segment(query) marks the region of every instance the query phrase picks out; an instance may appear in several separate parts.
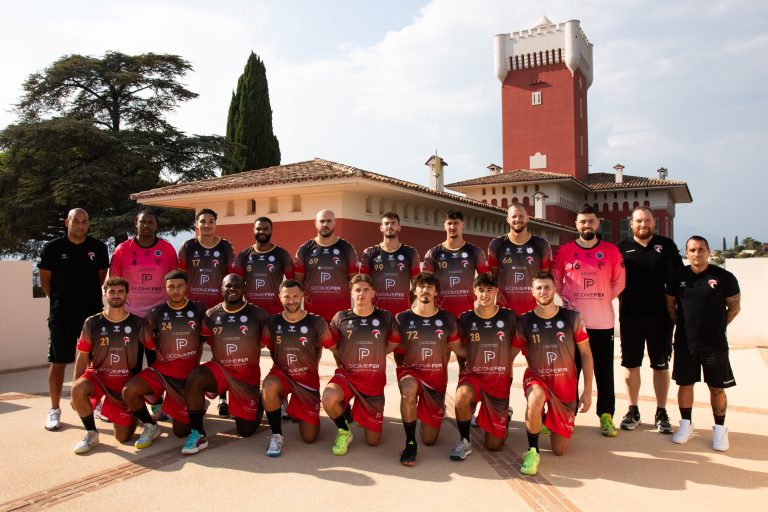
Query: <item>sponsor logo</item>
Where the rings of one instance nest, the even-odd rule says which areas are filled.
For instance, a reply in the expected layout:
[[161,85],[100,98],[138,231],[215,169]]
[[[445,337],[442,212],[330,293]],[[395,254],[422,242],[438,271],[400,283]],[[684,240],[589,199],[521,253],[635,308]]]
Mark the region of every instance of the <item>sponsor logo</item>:
[[429,348],[423,348],[422,347],[421,352],[422,359],[426,360],[427,359],[433,355],[433,350]]
[[61,256],[61,260],[65,260],[68,259],[68,255],[66,253],[62,253]]
[[333,250],[333,254],[337,255],[341,254],[340,253],[339,249],[335,248]]
[[273,272],[274,268],[275,268],[274,264],[270,263],[269,262],[266,266],[267,271],[269,272]]
[[275,257],[271,255],[268,257],[268,261],[273,262],[275,261]]
[[444,331],[440,329],[436,329],[438,330],[435,330],[435,333],[438,338],[438,339],[442,339],[443,334],[444,336]]
[[499,328],[503,328],[504,326],[505,325],[503,320],[498,320],[496,323],[496,327]]
[[130,343],[131,339],[129,338],[131,337],[125,336],[122,341],[126,344]]
[[558,331],[555,335],[557,339],[560,343],[564,343],[565,339],[566,336],[564,332],[560,331]]
[[534,258],[532,256],[528,256],[527,255],[526,260],[529,265],[532,265],[534,262]]
[[196,329],[196,322],[194,320],[190,320],[188,323],[188,325],[192,330]]
[[265,286],[266,285],[266,281],[262,279],[256,279],[253,281],[255,285],[255,289],[260,289],[260,288]]
[[557,360],[557,354],[553,352],[547,352],[546,355],[548,364],[550,364],[550,365],[555,361]]
[[388,278],[386,279],[385,280],[385,289],[387,289],[387,290],[394,287],[396,284],[395,280],[393,279]]
[[517,283],[524,280],[525,276],[525,274],[521,272],[515,272],[514,275],[514,282]]
[[404,257],[402,254],[399,254],[397,257],[398,260],[400,261],[404,261],[405,258]]
[[246,322],[248,321],[248,317],[245,315],[241,315],[240,317],[240,321],[242,322]]
[[120,358],[119,354],[111,353],[109,355],[110,366],[111,364],[112,366],[116,365],[120,362]]
[[308,333],[308,327],[303,325],[299,329],[301,333],[304,334]]
[[449,286],[452,288],[460,282],[460,278],[456,276],[450,276],[449,281]]
[[371,323],[374,327],[378,327],[380,324],[380,323],[379,319],[374,318]]
[[713,289],[717,286],[718,282],[716,279],[709,279],[708,282],[709,286]]
[[245,335],[246,335],[248,331],[248,327],[244,325],[241,325],[239,329],[242,334]]
[[564,322],[560,320],[559,319],[556,323],[557,328],[561,329],[564,328]]
[[496,358],[496,355],[494,351],[491,351],[487,350],[483,352],[484,364],[488,364],[488,363]]
[[290,366],[299,361],[297,355],[290,353],[289,352],[286,356],[287,364]]
[[206,274],[200,274],[200,284],[203,285],[207,284],[209,282],[210,278],[211,277]]
[[442,327],[443,325],[443,321],[439,319],[436,319],[435,321],[435,325],[438,327]]
[[604,257],[604,253],[600,252],[597,252],[596,254],[596,258],[599,259],[603,259]]
[[463,268],[468,268],[469,266],[469,261],[467,260],[463,260],[462,259],[461,264]]
[[373,331],[372,329],[372,335],[373,335],[375,339],[379,339],[379,337],[381,333],[378,329],[374,329]]
[[227,356],[229,356],[236,352],[238,348],[239,347],[235,344],[226,344],[225,347],[225,352]]
[[398,270],[402,272],[402,271],[406,270],[404,269],[406,268],[404,263],[398,263],[397,266]]
[[158,249],[154,251],[154,256],[159,257],[160,255],[161,257],[163,253],[162,250]]
[[462,258],[468,258],[468,253],[464,252],[462,252],[461,255]]
[[153,278],[151,274],[141,274],[141,283],[144,284],[149,282],[152,281],[152,277]]
[[126,326],[124,329],[124,331],[126,334],[130,334],[132,332],[132,328],[130,326]]
[[589,278],[585,278],[584,281],[583,286],[585,290],[595,285],[595,283],[594,279]]
[[654,249],[657,253],[661,253],[662,251],[662,246],[660,245],[654,245]]
[[188,340],[183,338],[177,338],[176,341],[176,347],[177,351],[181,351],[182,349],[183,348],[188,346]]
[[194,316],[194,312],[190,310],[191,311],[187,311],[187,315],[189,318],[193,318]]
[[497,338],[501,341],[503,342],[505,337],[505,333],[502,331],[498,331],[496,334]]
[[87,254],[90,260],[94,262],[95,254],[94,252],[88,252]]
[[219,260],[217,259],[213,259],[212,262],[213,267],[216,268],[219,266]]
[[213,254],[213,256],[218,258],[220,256],[220,252],[218,251],[214,251]]
[[338,265],[340,262],[340,258],[336,256],[335,255],[332,259],[334,265]]
[[529,247],[528,248],[527,246],[526,251],[528,254],[533,254],[533,248]]
[[301,346],[306,346],[307,341],[308,343],[308,338],[307,338],[303,336],[299,338],[299,342],[303,345]]
[[331,278],[331,274],[327,272],[321,272],[320,277],[321,284],[322,283],[324,283],[330,280]]
[[362,347],[358,348],[358,359],[361,360],[369,356],[370,354],[370,349]]

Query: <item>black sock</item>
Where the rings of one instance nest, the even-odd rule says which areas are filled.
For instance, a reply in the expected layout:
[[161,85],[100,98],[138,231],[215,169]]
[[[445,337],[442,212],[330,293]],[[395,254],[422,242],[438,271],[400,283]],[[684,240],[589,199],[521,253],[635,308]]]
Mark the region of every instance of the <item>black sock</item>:
[[665,414],[667,413],[666,408],[661,407],[657,407],[656,412],[657,417],[658,415],[663,413]]
[[332,420],[336,425],[339,429],[348,431],[349,429],[348,425],[345,419],[343,414],[336,418],[332,418]]
[[202,435],[206,435],[205,431],[203,427],[203,419],[205,411],[201,410],[199,411],[195,411],[189,410],[188,415],[190,420],[190,424],[192,429],[198,431]]
[[692,408],[684,408],[680,407],[679,409],[680,411],[681,417],[683,420],[687,420],[691,421],[692,415]]
[[227,392],[225,391],[219,395],[220,400],[227,401]]
[[81,420],[86,430],[95,431],[97,430],[95,425],[94,414],[92,413],[85,417],[81,417]]
[[629,408],[629,412],[633,413],[633,416],[638,415],[639,415],[639,407],[636,405],[630,405]]
[[278,434],[282,435],[282,430],[281,409],[279,406],[276,410],[272,411],[265,411],[268,421],[271,430],[273,434]]
[[716,425],[724,425],[725,417],[725,415],[720,416],[718,415],[714,415],[714,420]]
[[133,416],[142,422],[146,424],[156,424],[155,419],[151,416],[146,407],[147,406],[143,406],[138,410],[133,412]]
[[458,428],[461,438],[470,441],[470,434],[471,420],[461,421],[457,420],[457,424]]
[[527,432],[527,434],[529,449],[531,448],[535,448],[538,453],[539,450],[538,443],[539,437],[539,433],[531,434],[533,433]]
[[403,426],[405,431],[406,439],[406,445],[410,442],[415,443],[416,439],[416,421],[411,422],[403,422]]

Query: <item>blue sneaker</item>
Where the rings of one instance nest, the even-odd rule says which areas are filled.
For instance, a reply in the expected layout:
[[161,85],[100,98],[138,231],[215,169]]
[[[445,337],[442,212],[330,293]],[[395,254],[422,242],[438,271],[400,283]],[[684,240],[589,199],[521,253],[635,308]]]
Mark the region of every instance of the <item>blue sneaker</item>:
[[171,417],[164,412],[162,408],[162,404],[153,404],[151,407],[152,413],[156,421],[170,421]]
[[202,434],[196,430],[193,429],[187,439],[184,445],[181,450],[181,454],[188,455],[195,454],[202,450],[206,449],[208,446],[207,436]]

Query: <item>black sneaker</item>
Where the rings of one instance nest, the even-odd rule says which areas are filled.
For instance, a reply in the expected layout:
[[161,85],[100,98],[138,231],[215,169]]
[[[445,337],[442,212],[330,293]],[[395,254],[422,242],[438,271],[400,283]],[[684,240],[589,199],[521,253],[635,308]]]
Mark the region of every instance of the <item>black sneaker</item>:
[[228,406],[228,402],[225,400],[220,399],[218,405],[218,412],[219,416],[224,417],[229,417],[230,415]]
[[654,423],[658,432],[665,434],[672,434],[673,430],[667,412],[664,410],[656,413]]
[[417,448],[417,444],[412,441],[406,443],[405,449],[400,453],[400,464],[407,466],[413,466],[416,464]]
[[634,412],[630,409],[623,418],[620,424],[620,428],[624,430],[634,430],[640,422],[640,416],[639,412]]

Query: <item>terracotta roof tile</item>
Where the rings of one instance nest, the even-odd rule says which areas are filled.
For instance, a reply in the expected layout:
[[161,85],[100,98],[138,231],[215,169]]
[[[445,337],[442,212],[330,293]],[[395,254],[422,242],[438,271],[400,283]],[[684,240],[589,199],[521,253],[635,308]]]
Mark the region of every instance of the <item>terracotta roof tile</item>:
[[667,179],[664,180],[652,178],[624,175],[622,183],[615,183],[615,173],[589,173],[583,182],[593,190],[617,189],[628,188],[649,188],[658,187],[687,186],[687,182]]
[[541,181],[558,180],[570,180],[578,183],[582,183],[571,176],[564,173],[520,169],[520,170],[507,171],[497,175],[490,175],[463,181],[447,184],[446,187],[455,187],[475,185],[508,183]]

